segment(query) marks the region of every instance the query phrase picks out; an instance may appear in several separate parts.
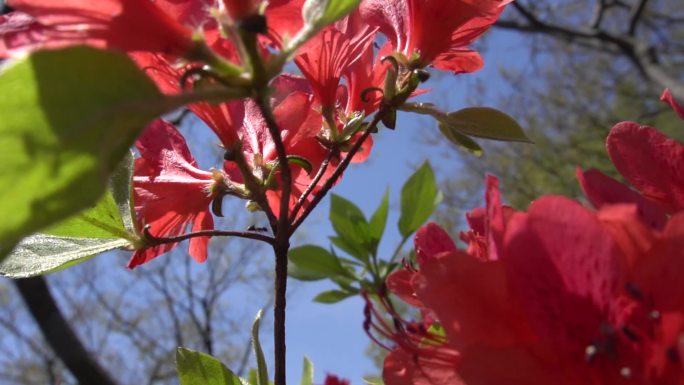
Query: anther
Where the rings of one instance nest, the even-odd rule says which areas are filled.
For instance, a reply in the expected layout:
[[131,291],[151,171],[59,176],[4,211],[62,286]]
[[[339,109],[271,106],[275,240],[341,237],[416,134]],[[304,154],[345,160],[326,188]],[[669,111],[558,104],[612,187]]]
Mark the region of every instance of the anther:
[[625,378],[631,378],[632,374],[631,368],[627,367],[624,367],[620,369],[620,375]]
[[659,311],[655,310],[652,310],[649,314],[649,318],[654,321],[656,321],[660,320],[661,315]]
[[587,346],[585,349],[585,360],[590,364],[598,353],[598,350],[596,346],[592,344],[592,345]]

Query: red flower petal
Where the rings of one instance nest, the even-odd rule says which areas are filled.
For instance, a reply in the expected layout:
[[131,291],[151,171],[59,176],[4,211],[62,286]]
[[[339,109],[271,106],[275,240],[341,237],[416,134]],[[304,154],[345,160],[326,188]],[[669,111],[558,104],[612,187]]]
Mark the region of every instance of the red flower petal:
[[443,228],[434,222],[431,222],[417,229],[414,239],[414,244],[418,262],[421,266],[428,260],[433,258],[442,253],[456,251],[456,247],[453,241]]
[[[213,229],[213,219],[208,209],[212,199],[210,189],[214,182],[212,173],[198,169],[196,162],[192,157],[182,135],[170,124],[162,120],[156,120],[147,129],[136,144],[141,156],[136,161],[133,181],[134,187],[134,199],[139,228],[149,224],[151,233],[158,237],[170,237],[184,234],[189,224],[193,231],[208,230]],[[137,251],[129,263],[130,268],[149,261],[159,255],[172,249],[176,244],[172,243]],[[198,261],[206,261],[208,237],[192,239],[190,245],[190,254]]]
[[[14,34],[15,38],[19,35],[26,35],[26,39],[33,43],[28,47],[16,46],[8,53],[12,54],[19,53],[22,49],[59,48],[67,45],[86,44],[104,48],[114,48],[126,51],[150,51],[182,56],[189,52],[193,46],[191,31],[173,19],[151,0],[105,0],[99,1],[77,0],[57,1],[43,0],[12,0],[7,3],[18,11],[31,15],[41,28],[33,27],[28,30],[21,28],[2,32]],[[35,39],[35,34],[38,30],[42,34],[40,42]]]
[[666,210],[673,212],[684,210],[684,146],[673,139],[669,139],[654,128],[631,122],[622,122],[613,127],[607,139],[606,145],[612,161],[617,169],[627,180],[647,197],[662,205]]
[[683,119],[684,119],[684,107],[681,106],[674,98],[670,92],[669,89],[666,88],[663,92],[661,96],[660,100],[665,102],[670,105],[673,110]]
[[636,205],[640,219],[646,224],[655,229],[662,229],[666,222],[666,212],[658,206],[638,193],[632,190],[623,184],[595,169],[591,169],[585,172],[579,167],[576,169],[576,176],[586,197],[595,208],[599,209],[608,204],[628,203],[632,203]]
[[611,236],[594,214],[576,202],[564,197],[546,196],[534,202],[529,209],[529,214],[515,214],[508,224],[503,257],[510,285],[516,292],[534,327],[559,350],[581,359],[587,346],[604,338],[599,327],[604,323],[616,319],[617,313],[612,301],[624,285],[626,261],[620,249]]

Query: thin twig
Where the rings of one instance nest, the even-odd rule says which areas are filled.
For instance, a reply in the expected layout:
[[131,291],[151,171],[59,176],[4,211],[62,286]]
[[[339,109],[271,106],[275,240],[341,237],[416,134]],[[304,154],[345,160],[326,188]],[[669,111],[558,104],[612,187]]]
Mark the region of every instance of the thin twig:
[[641,0],[632,10],[630,16],[630,20],[628,32],[628,36],[635,37],[637,28],[642,15],[646,7],[648,0]]
[[327,170],[328,166],[336,151],[329,151],[327,155],[323,161],[317,173],[312,180],[300,197],[295,205],[292,210],[291,216],[293,219],[296,218],[299,211],[305,202],[308,197],[319,182]]
[[350,150],[345,157],[335,169],[332,175],[326,181],[319,191],[315,194],[311,204],[306,207],[300,217],[294,221],[290,228],[290,234],[293,234],[334,185],[339,178],[346,169],[354,156],[361,148],[365,141],[376,128],[384,115],[384,111],[382,109],[377,112],[373,119],[361,136]]
[[155,246],[163,244],[174,243],[179,242],[193,238],[205,236],[209,237],[224,236],[229,236],[249,239],[261,241],[273,245],[275,241],[273,237],[266,235],[251,232],[239,231],[217,230],[205,230],[183,234],[183,235],[172,237],[158,237],[153,235],[149,232],[149,228],[147,228],[143,231],[149,246]]

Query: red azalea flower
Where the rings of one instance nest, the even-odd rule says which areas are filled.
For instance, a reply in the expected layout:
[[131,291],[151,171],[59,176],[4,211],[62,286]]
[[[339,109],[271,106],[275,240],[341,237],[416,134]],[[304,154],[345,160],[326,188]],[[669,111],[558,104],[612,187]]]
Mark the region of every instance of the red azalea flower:
[[[17,10],[17,14],[10,17],[9,21],[21,19],[19,24],[4,22],[0,31],[5,49],[1,54],[14,56],[26,51],[58,48],[70,45],[87,44],[103,48],[114,48],[126,51],[153,51],[182,57],[193,49],[192,33],[153,2],[149,0],[102,0],[98,1],[78,0],[61,1],[37,0],[9,0],[8,4]],[[33,19],[28,21],[27,16]]]
[[339,378],[335,375],[327,374],[324,383],[324,385],[349,385],[350,381],[346,379]]
[[466,48],[470,44],[493,24],[510,0],[367,0],[361,3],[360,11],[369,24],[379,26],[381,31],[387,35],[395,50],[402,53],[409,59],[415,53],[420,53],[420,59],[415,65],[422,67],[431,64],[437,68],[457,73],[477,71],[484,64],[478,53]]
[[[326,155],[326,151],[316,137],[321,130],[322,118],[319,112],[312,108],[313,102],[313,97],[307,82],[302,78],[290,75],[283,75],[273,80],[271,85],[274,90],[271,100],[274,116],[280,130],[282,140],[287,154],[301,157],[307,160],[312,166],[312,170],[318,170]],[[252,101],[245,101],[244,119],[238,133],[242,142],[242,150],[255,175],[259,178],[265,178],[269,168],[278,160],[276,149],[264,118],[256,104]],[[312,180],[313,174],[309,175],[303,168],[291,164],[293,175],[293,186],[290,207],[295,205],[300,195]],[[269,204],[274,213],[278,213],[280,208],[280,187],[266,191]]]
[[367,27],[356,33],[352,31],[342,32],[332,25],[319,33],[314,37],[300,50],[295,62],[310,83],[317,100],[323,108],[333,108],[337,105],[338,88],[342,75],[365,53],[372,50],[372,45],[375,34],[374,30]]
[[597,209],[599,209],[607,205],[626,203],[631,203],[636,205],[640,219],[646,224],[655,229],[662,229],[667,221],[667,214],[660,206],[611,177],[604,174],[598,170],[592,169],[585,171],[578,167],[576,173],[577,178],[580,184],[584,194],[588,201]]
[[674,98],[670,92],[669,89],[666,88],[663,92],[661,96],[660,100],[665,102],[670,105],[673,110],[683,119],[684,119],[684,107],[681,106]]
[[662,208],[671,213],[684,210],[684,146],[673,139],[669,139],[653,127],[643,126],[633,122],[623,122],[613,127],[606,141],[606,146],[612,161],[618,171],[647,198],[659,204]]
[[[215,181],[212,173],[199,169],[189,150],[183,137],[171,124],[162,120],[156,120],[147,129],[135,144],[142,156],[135,161],[134,184],[134,199],[139,229],[149,224],[151,234],[157,237],[170,237],[184,234],[190,224],[192,231],[209,230],[213,229],[213,219],[208,207],[212,199],[212,187]],[[173,248],[177,244],[173,243],[137,250],[128,264],[130,269],[147,262]],[[206,261],[207,255],[208,237],[197,237],[190,240],[190,255],[199,262]]]
[[498,185],[498,179],[494,176],[486,175],[485,191],[486,205],[484,208],[478,208],[466,213],[466,219],[471,229],[460,233],[460,239],[464,242],[468,244],[467,252],[472,255],[484,260],[494,260],[498,259],[498,253],[506,225],[506,224],[515,211],[509,206],[502,205],[500,193]]
[[[594,384],[598,385],[619,384],[669,385],[682,384],[682,363],[679,357],[679,342],[684,335],[684,284],[678,273],[684,269],[684,213],[673,216],[661,233],[641,224],[633,205],[605,206],[598,212],[593,212],[564,197],[546,196],[535,201],[526,213],[515,213],[507,223],[498,260],[482,260],[458,250],[427,257],[410,281],[416,299],[434,315],[444,329],[451,348],[458,351],[459,359],[450,366],[464,384]],[[422,362],[418,356],[392,354],[385,361],[384,379],[388,385],[418,383],[431,373],[444,373],[449,371],[443,359],[437,367]]]

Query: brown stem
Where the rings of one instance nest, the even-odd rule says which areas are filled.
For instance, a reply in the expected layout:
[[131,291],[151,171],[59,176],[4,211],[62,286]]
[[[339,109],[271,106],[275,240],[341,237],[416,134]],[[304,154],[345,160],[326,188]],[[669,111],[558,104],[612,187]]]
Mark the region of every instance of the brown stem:
[[17,287],[32,316],[38,325],[43,335],[52,349],[80,384],[118,385],[110,376],[88,352],[64,317],[51,294],[44,278],[40,277],[15,280]]
[[273,246],[276,259],[275,264],[275,293],[274,316],[274,336],[275,370],[274,385],[286,385],[286,351],[285,330],[287,269],[290,231],[289,226],[289,205],[291,190],[292,176],[284,144],[280,135],[280,130],[275,119],[265,90],[261,89],[257,91],[256,101],[264,118],[275,146],[280,166],[282,183],[280,209],[276,228],[272,229],[275,236]]
[[274,381],[275,385],[286,385],[286,337],[285,333],[286,305],[286,297],[288,260],[287,256],[289,247],[289,244],[281,246],[279,245],[274,245],[274,249],[276,260],[276,264],[274,316],[274,340],[275,362],[275,374]]

